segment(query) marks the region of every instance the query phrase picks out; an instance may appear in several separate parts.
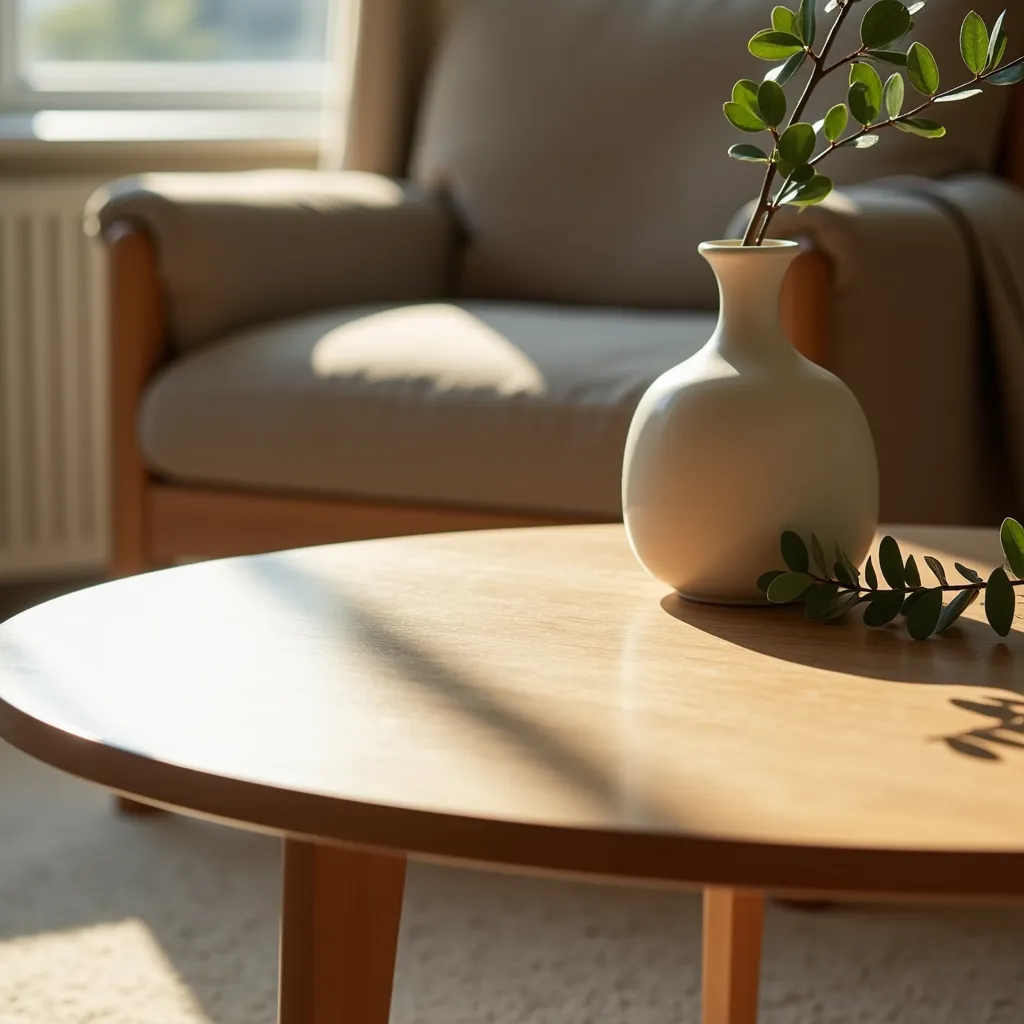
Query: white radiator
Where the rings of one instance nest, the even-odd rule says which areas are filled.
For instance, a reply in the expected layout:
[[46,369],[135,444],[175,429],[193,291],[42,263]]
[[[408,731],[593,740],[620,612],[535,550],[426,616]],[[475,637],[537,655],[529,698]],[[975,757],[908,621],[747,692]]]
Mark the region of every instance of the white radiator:
[[107,556],[106,385],[106,300],[105,263],[100,245],[82,234],[82,209],[93,183],[58,181],[0,184],[0,579],[92,571],[104,565]]

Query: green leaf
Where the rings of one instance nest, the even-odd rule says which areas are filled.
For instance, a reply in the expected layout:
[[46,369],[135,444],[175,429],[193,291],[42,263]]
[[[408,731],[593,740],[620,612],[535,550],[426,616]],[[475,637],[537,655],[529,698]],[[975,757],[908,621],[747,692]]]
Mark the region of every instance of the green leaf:
[[799,600],[811,587],[814,581],[807,573],[790,572],[784,573],[772,581],[767,591],[767,597],[770,602],[778,604],[787,604]]
[[949,586],[947,576],[944,568],[941,562],[936,558],[932,556],[924,556],[924,560],[940,584],[944,587]]
[[922,584],[919,570],[914,555],[909,555],[906,561],[904,572],[905,584],[912,588],[919,588]]
[[962,25],[960,39],[961,54],[966,65],[975,76],[981,75],[985,69],[989,55],[989,33],[984,20],[973,9],[967,15]]
[[832,143],[836,142],[842,135],[848,124],[849,117],[848,110],[845,104],[841,103],[832,107],[825,116],[823,124],[825,137]]
[[847,100],[850,111],[858,122],[866,128],[876,121],[880,108],[872,103],[870,89],[862,82],[856,82],[850,87]]
[[887,80],[884,87],[884,98],[887,112],[891,118],[897,117],[901,113],[905,97],[905,84],[902,74],[895,72]]
[[902,67],[906,67],[907,63],[907,54],[901,51],[880,49],[873,49],[866,52],[865,56],[876,61]]
[[806,164],[813,154],[816,142],[816,138],[812,125],[804,122],[799,122],[792,125],[781,135],[778,145],[778,150],[781,158],[794,166]]
[[1007,13],[1005,9],[997,19],[990,35],[989,49],[986,61],[986,70],[991,70],[998,67],[1004,56],[1008,41],[1004,26]]
[[911,17],[906,6],[898,0],[878,0],[868,10],[863,17],[860,30],[862,43],[865,49],[875,49],[897,40],[908,32],[911,26]]
[[809,556],[807,548],[800,535],[792,531],[786,531],[781,534],[780,545],[782,558],[790,570],[795,573],[807,573],[809,568]]
[[905,596],[901,610],[902,616],[908,616],[917,602],[925,592],[924,590],[916,590]]
[[758,105],[758,96],[759,84],[749,79],[742,79],[735,84],[732,91],[732,101],[752,112],[760,118],[760,113]]
[[878,581],[872,558],[869,556],[865,569],[865,579],[869,587],[873,590],[877,590],[878,586]]
[[1024,57],[1017,60],[986,77],[986,81],[992,84],[1003,86],[1015,85],[1024,80]]
[[907,618],[907,628],[910,635],[916,640],[926,640],[934,633],[938,625],[943,609],[943,593],[940,587],[922,591],[919,598],[914,604]]
[[777,6],[772,10],[771,19],[772,27],[776,31],[793,35],[798,35],[795,12],[783,6]]
[[761,117],[770,127],[777,128],[785,118],[787,110],[787,100],[783,88],[774,81],[765,81],[760,85],[757,95],[757,102]]
[[959,592],[943,610],[936,629],[936,633],[942,633],[953,625],[959,618],[978,598],[980,593],[980,589],[972,588],[972,589]]
[[877,71],[869,64],[861,62],[855,62],[850,66],[849,85],[860,82],[867,86],[871,105],[880,111],[883,101],[883,83]]
[[801,185],[809,181],[813,178],[815,173],[813,168],[808,165],[804,165],[791,169],[787,175],[787,178],[790,184]]
[[834,10],[839,6],[839,0],[829,0],[825,7],[825,13],[830,13]]
[[759,591],[766,594],[772,582],[777,578],[785,574],[780,570],[774,570],[765,573],[758,579],[757,584]]
[[983,577],[975,570],[967,567],[956,561],[954,565],[956,569],[963,578],[972,583],[984,583]]
[[847,554],[837,542],[835,549],[837,559],[842,563],[847,572],[855,583],[859,584],[860,577],[860,573]]
[[935,121],[922,118],[904,118],[893,122],[893,126],[906,133],[925,138],[940,138],[946,135],[946,128]]
[[899,592],[891,591],[880,591],[876,596],[872,597],[864,615],[864,623],[871,627],[881,627],[895,620],[900,613],[903,603],[903,596]]
[[801,68],[807,58],[807,52],[803,50],[792,56],[782,64],[768,71],[764,77],[764,80],[774,81],[781,86],[785,86]]
[[748,47],[750,53],[761,59],[771,61],[783,60],[805,49],[803,42],[795,34],[773,30],[760,31],[749,40]]
[[738,103],[728,101],[723,107],[726,118],[737,128],[743,131],[755,133],[767,130],[767,126],[759,116]]
[[807,596],[805,607],[805,613],[808,620],[822,619],[833,603],[838,593],[838,586],[834,583],[826,583],[814,587]]
[[940,76],[937,63],[931,51],[921,43],[915,42],[908,52],[907,70],[912,84],[919,93],[928,96],[934,96],[938,91],[940,83]]
[[852,587],[856,585],[853,577],[849,572],[846,566],[841,560],[837,560],[834,564],[833,569],[833,574],[840,584],[846,587]]
[[793,195],[781,197],[783,202],[802,207],[818,204],[830,195],[834,188],[834,182],[826,176],[815,173],[810,180],[800,184]]
[[1015,614],[1015,591],[1004,570],[1000,567],[994,570],[988,580],[985,593],[985,608],[988,621],[997,634],[1003,637],[1009,636]]
[[842,618],[857,604],[862,600],[861,594],[856,593],[838,596],[834,601],[831,607],[827,609],[822,619],[827,622],[835,622]]
[[796,23],[797,33],[808,47],[814,46],[816,31],[816,0],[801,0]]
[[870,148],[877,144],[880,140],[880,136],[875,134],[868,134],[857,137],[852,142],[853,147],[857,149],[865,149]]
[[758,147],[751,144],[737,144],[730,147],[727,154],[734,159],[745,162],[768,163],[770,162],[768,155]]
[[818,537],[812,531],[811,536],[811,553],[814,565],[820,575],[827,579],[829,575],[827,563],[821,543]]
[[878,553],[879,566],[886,581],[893,589],[900,590],[905,586],[904,569],[904,563],[898,543],[893,537],[887,535],[880,543]]
[[940,103],[945,103],[956,102],[968,99],[978,95],[984,91],[980,88],[975,87],[965,89],[952,94],[936,97],[935,102]]
[[1019,579],[1024,580],[1024,527],[1019,522],[1012,518],[1006,518],[1002,524],[1000,532],[1001,545],[1006,561],[1014,575]]

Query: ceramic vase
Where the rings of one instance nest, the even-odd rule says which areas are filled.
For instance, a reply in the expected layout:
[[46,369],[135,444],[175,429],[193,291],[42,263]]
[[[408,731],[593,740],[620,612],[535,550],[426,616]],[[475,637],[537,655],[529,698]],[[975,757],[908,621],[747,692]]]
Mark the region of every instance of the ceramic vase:
[[783,568],[779,543],[781,532],[792,529],[808,540],[813,530],[832,558],[838,543],[857,565],[866,557],[878,522],[878,467],[872,435],[861,407],[844,382],[796,352],[781,326],[779,304],[783,280],[800,247],[794,242],[769,240],[761,247],[742,247],[738,241],[707,242],[700,246],[719,283],[720,311],[716,332],[701,350],[657,379],[642,398],[630,426],[624,459],[623,506],[628,537],[636,557],[651,574],[686,598],[713,603],[749,604],[765,602],[755,583],[763,572]]

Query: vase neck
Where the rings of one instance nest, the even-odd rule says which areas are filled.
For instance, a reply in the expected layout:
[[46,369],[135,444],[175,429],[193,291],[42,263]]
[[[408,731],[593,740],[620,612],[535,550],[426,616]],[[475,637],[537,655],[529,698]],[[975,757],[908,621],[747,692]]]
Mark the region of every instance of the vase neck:
[[748,357],[792,358],[795,352],[782,327],[779,307],[783,280],[799,250],[796,244],[783,242],[757,247],[741,247],[736,243],[706,243],[699,249],[713,269],[719,286],[720,304],[719,323],[711,343],[723,357],[730,360]]

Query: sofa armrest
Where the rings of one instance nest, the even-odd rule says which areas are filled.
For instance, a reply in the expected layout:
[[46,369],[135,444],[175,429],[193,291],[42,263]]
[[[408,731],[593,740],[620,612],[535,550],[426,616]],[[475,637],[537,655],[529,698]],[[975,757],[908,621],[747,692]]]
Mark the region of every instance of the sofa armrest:
[[115,181],[93,195],[86,210],[86,230],[107,237],[114,225],[127,220],[153,238],[166,299],[168,331],[176,348],[191,348],[248,325],[347,303],[427,300],[444,296],[454,232],[450,217],[424,190],[380,176],[353,172],[259,171],[230,174],[154,174]]

